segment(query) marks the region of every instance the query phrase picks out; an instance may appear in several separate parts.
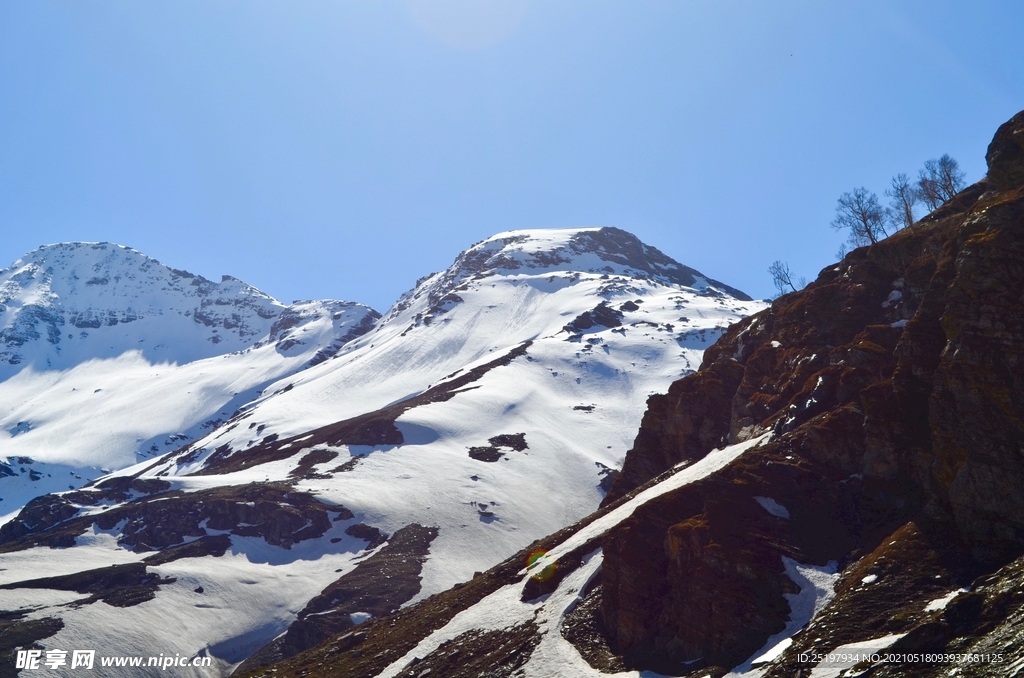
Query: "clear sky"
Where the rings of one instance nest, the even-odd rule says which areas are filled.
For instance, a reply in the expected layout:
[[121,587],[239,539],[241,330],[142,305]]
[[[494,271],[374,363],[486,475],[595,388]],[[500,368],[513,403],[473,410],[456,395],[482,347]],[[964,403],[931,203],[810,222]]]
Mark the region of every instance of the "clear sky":
[[809,279],[831,262],[844,237],[829,228],[838,195],[861,184],[881,194],[893,173],[915,174],[925,160],[949,152],[974,182],[984,174],[984,152],[997,126],[1024,107],[1024,1],[906,2],[571,0],[92,1],[0,0],[0,268],[44,242],[100,239],[130,245],[170,265],[217,279],[226,272],[284,300],[339,297],[385,309],[421,275],[447,267],[458,252],[493,233],[509,229],[609,225],[629,230],[674,258],[760,298],[774,292],[766,268],[778,258]]

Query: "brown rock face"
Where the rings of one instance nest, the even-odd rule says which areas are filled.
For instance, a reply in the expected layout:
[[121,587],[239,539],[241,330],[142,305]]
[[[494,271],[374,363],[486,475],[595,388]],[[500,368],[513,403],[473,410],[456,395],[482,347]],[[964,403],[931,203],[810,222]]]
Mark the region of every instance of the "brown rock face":
[[986,156],[986,160],[988,164],[988,180],[999,190],[1012,190],[1024,183],[1024,130],[1024,112],[1018,114],[1001,126],[989,147]]
[[[667,395],[651,397],[641,430],[607,499],[609,503],[679,463],[698,460],[714,449],[772,430],[772,441],[750,451],[718,473],[647,503],[606,537],[601,617],[612,647],[632,666],[676,674],[701,668],[728,669],[745,660],[786,623],[790,609],[783,595],[796,587],[785,574],[782,557],[820,566],[834,559],[842,567],[872,552],[913,521],[922,527],[913,536],[921,552],[947,552],[953,545],[971,561],[961,572],[991,571],[1024,552],[1024,115],[1020,113],[999,129],[988,151],[989,176],[913,226],[824,270],[807,289],[778,299],[771,308],[734,326],[707,352],[700,371],[673,384]],[[755,497],[769,497],[788,510],[788,519],[768,513]],[[886,628],[895,633],[911,622],[895,620]]]

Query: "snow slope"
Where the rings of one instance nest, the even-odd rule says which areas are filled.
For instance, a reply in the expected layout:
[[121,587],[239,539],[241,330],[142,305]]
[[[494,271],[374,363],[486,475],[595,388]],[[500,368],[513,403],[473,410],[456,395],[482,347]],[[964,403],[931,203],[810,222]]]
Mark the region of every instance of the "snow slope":
[[[641,421],[647,397],[699,366],[703,352],[729,323],[764,307],[739,292],[675,262],[622,230],[605,228],[507,232],[496,235],[463,252],[446,271],[422,278],[368,333],[343,345],[333,357],[271,384],[236,416],[158,462],[147,460],[111,475],[166,481],[172,491],[190,493],[271,481],[285,482],[327,504],[345,506],[361,522],[389,534],[413,523],[436,527],[415,600],[446,589],[595,510],[603,495],[602,482],[620,465]],[[258,557],[254,545],[233,534],[231,556],[182,559],[155,569],[194,584],[219,592],[216,607],[189,607],[191,596],[182,597],[188,628],[165,623],[176,585],[160,588],[155,599],[129,609],[132,627],[146,630],[131,638],[132,651],[211,653],[221,661],[216,671],[193,669],[195,675],[219,675],[283,630],[309,598],[368,553],[353,556],[332,541],[328,534],[301,543],[301,554],[264,544]],[[98,604],[67,612],[41,600],[29,617],[62,616],[65,628],[40,643],[48,648],[85,644],[111,654],[127,653]],[[384,416],[384,443],[326,441],[337,422]],[[232,616],[232,600],[245,600],[245,615]],[[82,542],[74,552],[101,547]]]
[[[340,446],[334,464],[362,455],[354,470],[331,478],[302,481],[298,487],[358,511],[368,523],[390,534],[408,523],[425,521],[444,526],[423,576],[423,596],[445,589],[517,551],[532,540],[578,520],[601,502],[601,478],[620,466],[646,408],[646,398],[699,366],[703,350],[732,322],[763,307],[723,292],[730,288],[672,262],[651,247],[645,259],[632,252],[645,247],[635,237],[613,228],[503,232],[468,249],[446,271],[428,276],[392,308],[373,331],[347,345],[336,358],[296,375],[287,393],[280,382],[249,410],[246,426],[224,426],[143,475],[179,476],[182,488],[212,454],[226,445],[238,455],[272,435],[285,439],[416,395],[452,376],[462,374],[529,341],[525,356],[488,372],[452,400],[415,407],[397,419],[405,444],[380,447]],[[466,454],[498,434],[524,434],[528,450],[507,452],[499,462],[485,463]],[[621,312],[621,326],[566,329],[576,318],[602,304]],[[269,478],[258,468],[225,476],[222,482],[237,483]]]
[[331,355],[345,342],[370,328],[379,315],[363,305],[336,301],[308,301],[286,306],[239,280],[225,276],[220,284],[168,267],[132,249],[106,243],[67,243],[39,248],[0,273],[0,521],[32,497],[77,486],[103,473],[162,455],[216,427],[270,384]]
[[[534,599],[523,600],[524,581],[507,585],[454,617],[448,624],[432,633],[379,674],[380,678],[392,678],[401,674],[412,663],[428,657],[445,643],[451,643],[471,632],[488,631],[503,632],[518,624],[536,623],[540,642],[516,673],[527,678],[561,675],[632,678],[654,678],[661,675],[650,671],[627,671],[610,674],[592,668],[560,631],[566,617],[584,598],[588,585],[599,573],[603,556],[601,547],[596,547],[582,557],[581,565],[562,579],[551,593]],[[572,551],[585,547],[631,516],[637,508],[657,497],[709,476],[726,466],[747,451],[770,440],[771,432],[755,438],[717,450],[692,465],[682,464],[673,469],[670,476],[575,532],[554,548],[532,561],[527,571],[534,577]],[[801,586],[801,594],[810,587]]]

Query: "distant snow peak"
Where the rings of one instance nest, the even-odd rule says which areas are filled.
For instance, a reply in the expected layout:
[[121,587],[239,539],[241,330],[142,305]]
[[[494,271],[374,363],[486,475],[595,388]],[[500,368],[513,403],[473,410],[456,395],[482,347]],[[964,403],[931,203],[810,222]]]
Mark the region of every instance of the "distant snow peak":
[[[287,306],[236,277],[224,275],[218,283],[184,270],[171,268],[131,248],[109,243],[63,243],[37,248],[0,272],[0,455],[30,455],[41,462],[120,468],[170,451],[209,432],[275,382],[336,355],[351,340],[372,329],[380,314],[364,305],[342,301],[301,301]],[[16,495],[0,487],[0,516]]]
[[172,337],[175,345],[163,341],[163,351],[153,358],[180,362],[230,352],[252,344],[268,330],[285,305],[235,277],[224,276],[219,284],[192,273],[169,267],[129,247],[107,243],[75,242],[41,246],[0,272],[0,365],[34,364],[43,368],[76,364],[85,359],[109,357],[135,349],[154,355],[158,336]]

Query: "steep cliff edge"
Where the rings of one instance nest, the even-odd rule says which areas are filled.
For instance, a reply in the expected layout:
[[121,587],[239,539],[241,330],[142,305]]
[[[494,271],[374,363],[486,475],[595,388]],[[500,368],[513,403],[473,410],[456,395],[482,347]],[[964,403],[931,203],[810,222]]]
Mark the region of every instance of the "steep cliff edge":
[[[782,632],[790,615],[784,594],[794,592],[783,558],[816,566],[839,565],[882,557],[928,573],[928,580],[942,586],[875,587],[874,611],[836,620],[845,631],[825,635],[830,646],[914,630],[929,599],[1021,556],[1024,545],[1024,309],[1024,113],[999,128],[988,152],[989,176],[911,228],[869,248],[857,249],[802,291],[779,298],[772,307],[733,326],[706,354],[700,371],[673,384],[667,396],[652,396],[637,439],[606,503],[679,463],[696,461],[715,448],[771,430],[772,442],[748,453],[720,473],[649,502],[609,533],[605,542],[601,615],[612,646],[632,665],[676,674],[701,667],[729,669],[758,651],[770,636]],[[838,610],[847,598],[839,594],[830,606]]]

